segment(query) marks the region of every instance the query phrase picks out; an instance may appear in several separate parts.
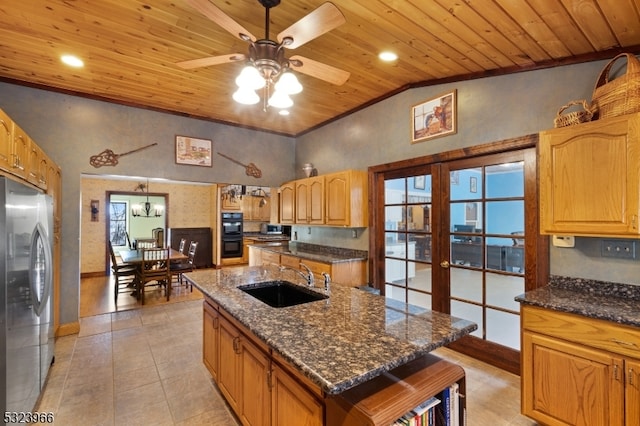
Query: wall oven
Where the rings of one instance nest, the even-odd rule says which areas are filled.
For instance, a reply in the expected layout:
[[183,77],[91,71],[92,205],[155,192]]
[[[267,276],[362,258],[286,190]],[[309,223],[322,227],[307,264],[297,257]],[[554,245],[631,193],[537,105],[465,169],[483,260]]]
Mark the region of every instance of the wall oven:
[[221,218],[221,258],[231,258],[242,257],[243,253],[243,213],[237,213],[223,212]]

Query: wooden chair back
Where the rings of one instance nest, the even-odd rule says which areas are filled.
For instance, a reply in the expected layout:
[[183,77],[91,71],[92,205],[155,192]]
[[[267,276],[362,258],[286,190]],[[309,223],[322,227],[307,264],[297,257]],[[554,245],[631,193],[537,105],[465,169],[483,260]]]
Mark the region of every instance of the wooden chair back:
[[179,247],[178,251],[182,254],[184,254],[184,250],[186,245],[186,240],[187,239],[183,238],[180,240]]

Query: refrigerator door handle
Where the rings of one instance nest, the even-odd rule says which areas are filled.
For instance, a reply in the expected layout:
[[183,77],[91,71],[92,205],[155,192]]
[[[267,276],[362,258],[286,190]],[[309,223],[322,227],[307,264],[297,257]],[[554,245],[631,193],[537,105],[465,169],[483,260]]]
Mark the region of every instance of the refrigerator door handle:
[[[35,228],[32,234],[30,253],[30,270],[29,277],[31,298],[34,311],[39,317],[47,305],[50,296],[52,285],[52,258],[51,247],[47,233],[41,223],[38,223]],[[39,284],[43,284],[41,288]]]

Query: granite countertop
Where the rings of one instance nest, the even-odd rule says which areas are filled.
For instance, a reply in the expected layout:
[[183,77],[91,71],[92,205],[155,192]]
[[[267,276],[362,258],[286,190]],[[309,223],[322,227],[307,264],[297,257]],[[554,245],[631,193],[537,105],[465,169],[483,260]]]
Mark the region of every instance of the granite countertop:
[[631,285],[551,275],[549,285],[517,296],[515,300],[523,304],[536,306],[558,311],[576,314],[591,318],[610,321],[621,324],[640,327],[640,285]]
[[368,252],[362,250],[348,249],[337,247],[332,247],[292,241],[287,244],[253,244],[252,246],[265,250],[281,254],[287,254],[296,256],[301,258],[330,264],[335,263],[357,261],[367,260],[368,256]]
[[243,232],[243,238],[248,239],[252,239],[256,241],[289,241],[290,237],[286,235],[280,234],[265,234],[257,232]]
[[473,332],[478,327],[475,323],[419,307],[409,305],[351,287],[332,283],[329,299],[283,308],[272,308],[240,290],[236,286],[282,278],[299,284],[303,279],[290,271],[280,272],[276,266],[258,266],[223,269],[198,270],[184,275],[188,280],[307,377],[329,394],[337,394]]

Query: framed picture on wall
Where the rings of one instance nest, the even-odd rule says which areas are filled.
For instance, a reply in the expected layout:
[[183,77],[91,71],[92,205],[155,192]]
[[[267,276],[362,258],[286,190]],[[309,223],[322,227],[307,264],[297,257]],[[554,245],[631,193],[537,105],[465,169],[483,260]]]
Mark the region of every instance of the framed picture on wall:
[[203,139],[186,136],[176,136],[176,163],[179,164],[212,167],[212,141],[207,139]]
[[414,179],[414,185],[415,189],[419,189],[424,190],[425,188],[425,176],[423,175],[421,176],[415,176]]
[[454,134],[457,132],[457,126],[456,89],[425,101],[412,107],[412,113],[411,117],[412,123],[412,143],[419,142],[438,137]]

